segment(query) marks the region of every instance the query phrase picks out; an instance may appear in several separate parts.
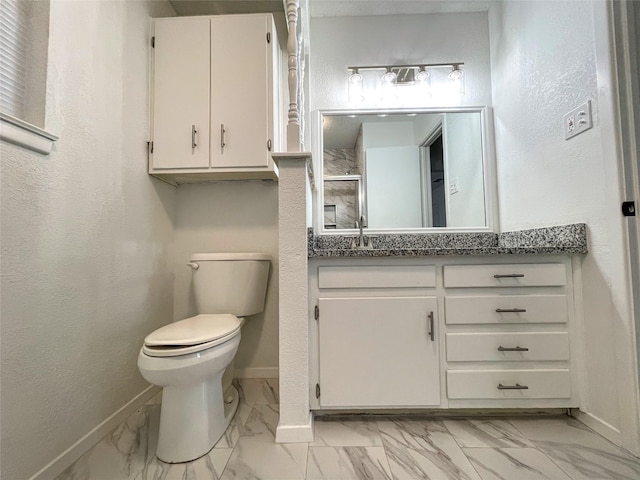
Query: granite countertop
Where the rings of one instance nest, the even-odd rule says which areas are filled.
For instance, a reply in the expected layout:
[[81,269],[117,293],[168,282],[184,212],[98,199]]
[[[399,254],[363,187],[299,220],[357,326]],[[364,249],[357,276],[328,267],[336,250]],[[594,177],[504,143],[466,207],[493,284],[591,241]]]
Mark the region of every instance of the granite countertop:
[[405,256],[464,255],[494,255],[551,254],[584,254],[588,252],[587,245],[586,223],[575,224],[499,233],[436,233],[414,234],[391,234],[371,235],[374,249],[352,249],[353,235],[314,235],[312,228],[308,232],[308,257],[372,257]]

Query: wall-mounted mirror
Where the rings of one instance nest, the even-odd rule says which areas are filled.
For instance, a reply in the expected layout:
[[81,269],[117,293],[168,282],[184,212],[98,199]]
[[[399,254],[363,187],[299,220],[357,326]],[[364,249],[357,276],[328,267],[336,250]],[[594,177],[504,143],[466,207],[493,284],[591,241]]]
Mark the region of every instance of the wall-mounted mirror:
[[494,230],[494,211],[493,153],[487,108],[463,108],[465,109],[394,111],[322,111],[318,116],[320,171],[318,199],[320,227],[325,232],[357,228],[357,220],[365,216],[365,225],[369,230],[417,231],[445,228],[458,231]]

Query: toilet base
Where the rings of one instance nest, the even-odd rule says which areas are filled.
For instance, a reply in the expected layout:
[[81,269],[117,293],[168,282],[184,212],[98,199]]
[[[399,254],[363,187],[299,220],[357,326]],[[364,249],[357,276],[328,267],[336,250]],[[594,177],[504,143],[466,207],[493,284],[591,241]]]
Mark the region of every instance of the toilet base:
[[237,390],[234,386],[230,386],[225,392],[224,396],[225,400],[224,410],[225,414],[225,421],[228,426],[235,415],[237,411],[239,404],[239,394]]
[[[239,404],[239,393],[232,385],[223,395],[222,386],[222,371],[211,380],[187,387],[181,386],[180,388],[164,387],[162,395],[160,426],[157,451],[156,456],[165,463],[185,463],[196,459],[208,453],[221,438],[236,412]],[[223,402],[230,397],[231,403]]]

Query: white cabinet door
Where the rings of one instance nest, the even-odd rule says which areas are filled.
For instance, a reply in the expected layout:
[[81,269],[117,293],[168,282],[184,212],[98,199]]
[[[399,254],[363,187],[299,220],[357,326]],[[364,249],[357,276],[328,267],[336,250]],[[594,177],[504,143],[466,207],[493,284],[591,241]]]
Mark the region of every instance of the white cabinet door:
[[359,297],[355,298],[319,298],[319,335],[320,407],[406,407],[435,406],[440,404],[440,377],[439,370],[437,302],[435,297]]
[[270,15],[230,15],[211,18],[211,89],[212,93],[211,130],[211,166],[220,168],[227,167],[267,167],[269,163],[270,118],[271,60],[270,50],[275,39],[267,44],[267,33],[271,33],[272,22]]
[[183,168],[200,168],[209,166],[209,119],[210,67],[210,20],[206,18],[167,18],[155,20],[155,35],[153,90],[153,149],[152,160],[154,169]]

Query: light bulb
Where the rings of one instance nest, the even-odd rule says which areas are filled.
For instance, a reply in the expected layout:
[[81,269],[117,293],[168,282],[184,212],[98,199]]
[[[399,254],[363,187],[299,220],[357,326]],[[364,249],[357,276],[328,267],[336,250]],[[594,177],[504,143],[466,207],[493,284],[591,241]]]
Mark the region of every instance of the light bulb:
[[385,83],[395,83],[397,78],[397,74],[389,69],[388,68],[386,72],[382,77],[382,81]]
[[416,86],[418,90],[418,94],[422,96],[431,97],[431,81],[429,73],[424,67],[420,67],[420,69],[415,76]]
[[448,77],[452,84],[452,90],[456,92],[461,96],[464,96],[465,92],[464,77],[464,71],[460,70],[459,65],[454,65],[453,70],[449,73]]
[[363,77],[356,69],[350,76],[348,80],[348,99],[350,103],[358,103],[364,101],[363,86]]
[[397,74],[388,67],[386,73],[382,75],[381,80],[382,80],[381,91],[381,98],[383,102],[390,102],[394,101],[397,97],[396,87],[395,83],[397,79]]
[[416,74],[415,76],[415,80],[419,82],[423,82],[429,79],[429,74],[423,66]]

